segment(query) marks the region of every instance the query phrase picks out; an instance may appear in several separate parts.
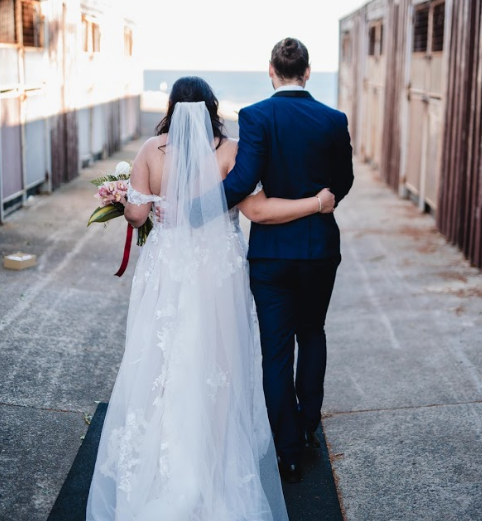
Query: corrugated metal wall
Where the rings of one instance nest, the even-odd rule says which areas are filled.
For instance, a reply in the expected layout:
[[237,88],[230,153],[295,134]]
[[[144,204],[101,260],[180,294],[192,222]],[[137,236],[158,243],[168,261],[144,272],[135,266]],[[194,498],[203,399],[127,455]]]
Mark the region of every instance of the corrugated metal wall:
[[[340,21],[339,108],[348,114],[355,154],[379,170],[380,175],[399,195],[412,198],[422,211],[431,211],[440,230],[450,241],[458,246],[475,266],[482,268],[482,120],[482,1],[474,0],[383,0],[370,2],[354,13]],[[374,98],[376,84],[371,77],[373,70],[373,25],[383,23],[385,71],[383,82],[383,125],[373,125],[378,119]],[[357,56],[356,64],[352,59]]]
[[437,223],[440,229],[452,243],[460,247],[464,253],[477,267],[482,268],[482,65],[482,6],[480,0],[457,0],[453,5],[451,32],[445,126]]

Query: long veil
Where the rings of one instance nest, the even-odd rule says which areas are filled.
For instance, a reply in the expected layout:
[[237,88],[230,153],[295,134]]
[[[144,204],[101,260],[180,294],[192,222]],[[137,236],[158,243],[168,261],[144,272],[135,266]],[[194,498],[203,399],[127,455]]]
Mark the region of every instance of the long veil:
[[[172,117],[167,144],[161,194],[165,210],[164,221],[152,230],[140,256],[133,281],[127,328],[125,353],[108,407],[87,507],[87,521],[288,521],[262,389],[259,338],[253,313],[252,297],[249,291],[245,246],[240,233],[228,213],[215,152],[215,143],[208,111],[203,103],[177,103]],[[205,225],[194,229],[189,222],[191,201],[199,200]]]

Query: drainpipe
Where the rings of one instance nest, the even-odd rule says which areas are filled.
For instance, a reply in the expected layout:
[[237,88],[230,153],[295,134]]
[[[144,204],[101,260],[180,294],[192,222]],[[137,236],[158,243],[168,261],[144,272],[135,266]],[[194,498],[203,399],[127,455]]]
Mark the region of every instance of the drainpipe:
[[407,36],[405,48],[405,67],[403,81],[403,89],[401,113],[401,154],[400,165],[399,188],[398,192],[401,198],[408,198],[408,191],[405,185],[406,177],[408,142],[409,108],[409,100],[408,100],[410,85],[410,76],[413,36],[413,14],[414,10],[412,5],[408,5],[408,9],[405,30]]
[[22,169],[22,203],[25,204],[26,200],[26,192],[25,188],[27,185],[26,158],[26,132],[25,127],[26,117],[25,100],[26,102],[25,81],[25,51],[23,39],[22,8],[22,2],[17,0],[16,23],[18,39],[18,50],[17,54],[18,64],[18,75],[19,89],[20,115],[21,147]]

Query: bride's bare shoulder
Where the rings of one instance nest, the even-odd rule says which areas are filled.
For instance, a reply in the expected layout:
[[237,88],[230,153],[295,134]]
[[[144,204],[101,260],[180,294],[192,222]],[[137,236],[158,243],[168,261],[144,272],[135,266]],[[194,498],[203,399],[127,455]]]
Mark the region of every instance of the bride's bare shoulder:
[[218,148],[216,152],[217,157],[222,177],[224,178],[233,167],[234,165],[237,152],[237,140],[230,138],[226,138],[221,144]]
[[233,155],[235,156],[237,152],[238,144],[238,140],[229,137],[225,139],[224,139],[219,148],[218,147],[218,152],[222,152],[224,154],[228,156]]
[[227,137],[229,138],[225,139],[225,144],[226,142],[228,146],[233,148],[236,149],[237,149],[238,145],[238,139],[233,138],[231,137]]
[[158,153],[160,148],[161,147],[165,146],[167,139],[167,134],[162,134],[162,135],[149,138],[145,141],[141,148],[139,152],[145,155],[150,155]]

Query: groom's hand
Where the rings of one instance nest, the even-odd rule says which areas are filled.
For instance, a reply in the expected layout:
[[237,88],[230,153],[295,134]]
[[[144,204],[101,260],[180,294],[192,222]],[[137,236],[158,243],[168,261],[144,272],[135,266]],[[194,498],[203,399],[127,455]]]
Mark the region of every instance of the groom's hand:
[[165,209],[157,205],[155,207],[155,215],[158,221],[162,223],[164,222],[165,216]]
[[334,194],[330,190],[329,188],[323,188],[317,195],[318,200],[320,204],[319,205],[319,213],[333,213],[335,209],[335,203],[336,203]]

